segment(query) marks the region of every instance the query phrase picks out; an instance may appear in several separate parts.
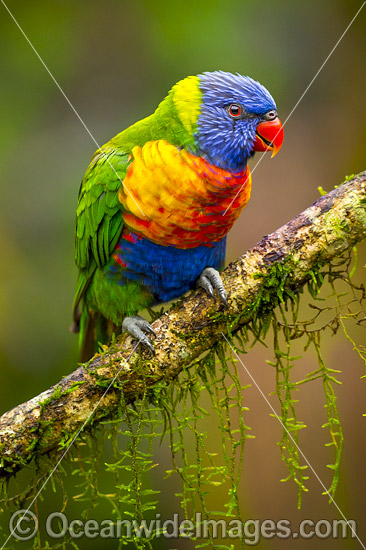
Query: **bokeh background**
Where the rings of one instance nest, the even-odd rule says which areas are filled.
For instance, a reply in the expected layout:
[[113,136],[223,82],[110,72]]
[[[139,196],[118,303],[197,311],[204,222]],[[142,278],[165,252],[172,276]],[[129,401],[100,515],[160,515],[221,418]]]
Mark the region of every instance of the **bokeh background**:
[[[168,1],[152,0],[90,2],[10,0],[6,3],[99,145],[138,119],[151,113],[173,84],[186,75],[218,69],[250,75],[268,87],[277,102],[280,118],[284,121],[362,3],[350,0],[310,0],[306,2],[237,0]],[[4,7],[0,4],[0,171],[1,175],[0,228],[0,413],[41,392],[76,367],[77,355],[76,338],[68,331],[76,274],[73,259],[74,220],[79,184],[96,146]],[[366,7],[364,8],[285,126],[285,141],[281,152],[273,161],[267,155],[254,171],[252,200],[228,238],[228,260],[233,259],[312,203],[318,196],[318,185],[328,190],[343,181],[345,175],[366,169],[365,91],[366,87],[365,56]],[[262,519],[288,518],[296,524],[302,519],[339,518],[338,510],[324,498],[319,482],[312,475],[301,511],[296,508],[296,487],[279,481],[287,474],[276,445],[282,432],[257,389],[246,390],[247,422],[256,438],[247,442],[243,480],[240,491],[246,517]],[[344,425],[345,445],[337,503],[347,517],[358,520],[359,535],[366,545],[366,528],[364,520],[366,478],[364,461],[366,447],[365,426],[365,384],[361,362],[343,336],[325,340],[323,348],[327,365],[341,370],[342,386],[337,388],[339,412]],[[323,446],[329,437],[321,427],[325,419],[321,382],[302,388],[298,415],[309,427],[300,436],[301,447],[326,486],[331,476],[325,465],[331,461],[330,450]],[[272,357],[271,350],[257,346],[246,355],[244,361],[267,396],[275,389],[274,371],[264,362]],[[282,548],[360,548],[358,541],[301,540],[283,541],[276,539],[261,542],[259,547],[270,550]],[[298,378],[315,368],[315,357],[307,353],[299,364]],[[166,511],[178,509],[177,501],[165,481],[164,498]],[[98,548],[101,541],[85,541],[85,548]],[[192,544],[179,542],[175,547],[190,548]],[[53,509],[52,495],[48,495],[48,510]],[[360,247],[361,266],[365,259],[364,248]],[[278,411],[276,397],[269,398]],[[250,381],[243,370],[243,384]],[[174,548],[169,540],[163,548]]]

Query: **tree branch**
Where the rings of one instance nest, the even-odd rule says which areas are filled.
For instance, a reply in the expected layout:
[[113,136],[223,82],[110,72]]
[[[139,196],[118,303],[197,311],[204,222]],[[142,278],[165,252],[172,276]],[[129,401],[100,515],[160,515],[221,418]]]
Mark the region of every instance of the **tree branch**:
[[268,303],[268,275],[272,275],[272,288],[274,273],[286,273],[285,281],[276,280],[277,287],[295,294],[309,281],[312,272],[341,254],[366,237],[366,171],[319,199],[311,206],[288,223],[270,235],[265,237],[254,247],[228,266],[221,275],[229,297],[229,308],[225,310],[218,300],[214,302],[200,289],[180,301],[153,323],[157,336],[154,342],[156,356],[152,358],[146,352],[131,354],[133,344],[130,337],[123,337],[101,355],[96,355],[88,365],[81,366],[54,386],[29,401],[18,406],[0,417],[0,478],[9,477],[22,467],[45,453],[59,450],[61,442],[70,441],[80,431],[100,420],[113,416],[121,402],[121,386],[125,401],[131,401],[144,391],[147,386],[152,386],[159,381],[172,379],[186,366],[210,348],[230,331],[235,331],[250,321],[260,305],[264,289],[267,289],[267,308],[273,308],[277,303],[275,299]]

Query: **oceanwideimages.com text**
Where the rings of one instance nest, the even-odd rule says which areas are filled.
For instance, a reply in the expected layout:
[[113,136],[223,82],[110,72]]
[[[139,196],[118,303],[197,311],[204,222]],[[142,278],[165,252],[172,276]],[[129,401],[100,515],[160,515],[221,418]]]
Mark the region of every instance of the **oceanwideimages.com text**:
[[[270,519],[248,519],[244,521],[237,519],[204,519],[201,513],[197,513],[193,520],[181,518],[177,512],[172,518],[164,519],[158,513],[153,519],[140,521],[132,519],[115,520],[107,519],[99,521],[95,519],[70,519],[62,512],[53,512],[45,519],[44,528],[48,536],[53,539],[61,539],[68,536],[74,539],[86,538],[91,539],[99,538],[104,539],[143,538],[148,539],[152,537],[157,538],[175,539],[182,538],[203,539],[243,539],[246,544],[255,546],[263,539],[298,539],[339,539],[356,538],[357,526],[355,521],[342,519],[332,520],[321,519],[316,521],[309,519],[303,519],[295,529],[289,519],[281,519],[277,521]],[[9,524],[10,535],[17,540],[30,540],[35,537],[39,529],[39,521],[36,515],[29,510],[19,510],[11,516]]]

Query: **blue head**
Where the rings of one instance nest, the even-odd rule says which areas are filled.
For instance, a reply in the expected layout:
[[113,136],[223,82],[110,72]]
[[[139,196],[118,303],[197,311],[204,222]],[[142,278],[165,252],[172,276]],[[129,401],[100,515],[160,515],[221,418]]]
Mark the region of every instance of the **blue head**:
[[211,163],[230,171],[239,171],[244,169],[248,159],[253,155],[255,150],[265,150],[273,148],[263,137],[260,141],[262,146],[256,147],[259,137],[256,133],[258,125],[263,122],[277,119],[277,109],[274,100],[265,87],[249,77],[218,71],[213,72],[206,72],[198,76],[200,89],[202,94],[201,108],[197,123],[197,130],[194,136],[198,149],[198,153]]

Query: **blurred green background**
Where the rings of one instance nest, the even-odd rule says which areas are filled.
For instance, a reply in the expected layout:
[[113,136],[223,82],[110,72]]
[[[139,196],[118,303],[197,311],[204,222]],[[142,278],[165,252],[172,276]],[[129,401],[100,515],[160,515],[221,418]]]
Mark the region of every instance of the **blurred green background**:
[[[187,75],[217,69],[248,74],[263,83],[276,98],[280,118],[284,121],[360,6],[362,2],[331,0],[299,2],[284,1],[216,0],[173,2],[154,0],[87,2],[10,0],[6,3],[98,143],[102,144],[134,121],[150,114],[175,82]],[[0,344],[1,376],[0,395],[1,413],[39,393],[75,368],[77,357],[76,338],[68,331],[76,274],[73,259],[74,220],[79,184],[96,146],[3,6],[0,4],[0,163],[1,177],[0,254]],[[268,154],[254,171],[252,199],[228,238],[228,261],[235,258],[263,237],[296,215],[318,198],[318,185],[328,190],[343,181],[345,175],[366,169],[365,91],[366,87],[365,56],[366,7],[364,8],[285,126],[285,140],[281,153],[272,161]],[[321,487],[312,476],[302,510],[297,512],[295,487],[279,482],[287,474],[275,443],[282,435],[264,400],[254,387],[246,393],[246,403],[250,408],[247,420],[257,438],[247,444],[241,493],[247,517],[266,519],[339,518],[338,511],[321,496]],[[346,439],[337,502],[346,516],[358,520],[360,537],[366,540],[364,520],[366,478],[363,458],[366,446],[364,408],[365,385],[361,363],[345,338],[337,337],[323,343],[327,365],[343,370],[338,402]],[[300,438],[302,450],[328,486],[330,453],[323,445],[328,437],[320,427],[325,421],[321,383],[304,387],[299,406],[300,416],[310,427]],[[255,347],[244,360],[267,396],[274,388],[274,374],[264,361],[272,358],[270,349]],[[329,540],[283,541],[275,539],[261,542],[260,548],[272,550],[292,547],[325,548]],[[299,377],[314,369],[314,357],[306,355],[299,367]],[[358,542],[332,541],[332,548],[359,548]],[[167,511],[177,506],[168,487],[164,493]],[[84,548],[99,548],[99,541],[89,541]],[[270,397],[274,407],[279,408],[275,397]],[[250,383],[244,372],[243,383]],[[366,256],[360,247],[361,261]]]

